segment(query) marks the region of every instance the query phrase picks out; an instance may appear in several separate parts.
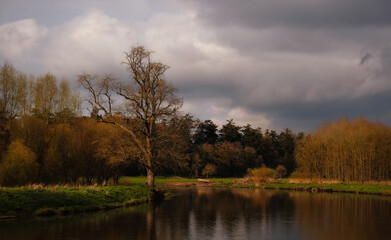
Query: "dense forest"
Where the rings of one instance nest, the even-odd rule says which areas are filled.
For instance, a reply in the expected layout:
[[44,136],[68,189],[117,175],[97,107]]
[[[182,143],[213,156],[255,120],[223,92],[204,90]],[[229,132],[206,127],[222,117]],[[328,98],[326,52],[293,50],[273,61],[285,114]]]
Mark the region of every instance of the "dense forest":
[[[255,128],[250,125],[239,126],[231,119],[219,127],[211,120],[200,121],[189,114],[185,114],[178,111],[181,105],[181,99],[175,97],[175,88],[163,79],[167,66],[151,60],[149,51],[139,47],[126,54],[128,68],[137,85],[122,85],[109,75],[101,77],[88,74],[78,76],[80,87],[74,90],[66,80],[59,80],[50,73],[37,77],[20,72],[7,62],[1,66],[0,85],[0,185],[5,186],[23,185],[33,183],[56,184],[61,183],[103,184],[111,180],[116,184],[122,175],[175,175],[189,177],[211,176],[228,177],[243,177],[249,169],[264,166],[275,169],[279,168],[284,177],[294,175],[301,177],[335,179],[343,181],[391,180],[391,129],[379,123],[371,123],[365,119],[350,121],[345,118],[332,123],[324,124],[314,133],[294,133],[288,128],[278,133],[274,130]],[[124,98],[114,105],[114,94]]]

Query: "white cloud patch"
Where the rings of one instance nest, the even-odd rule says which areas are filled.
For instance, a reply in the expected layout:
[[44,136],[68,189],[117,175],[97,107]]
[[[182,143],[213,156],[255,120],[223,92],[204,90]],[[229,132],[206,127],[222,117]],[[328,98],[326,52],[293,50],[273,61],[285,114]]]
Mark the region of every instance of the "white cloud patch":
[[48,30],[46,27],[38,25],[35,20],[31,19],[26,19],[18,21],[4,24],[0,26],[0,54],[6,58],[10,59],[14,59],[19,58],[29,53],[38,46],[39,43],[44,39],[47,34]]
[[182,108],[183,112],[189,112],[193,114],[203,120],[211,119],[219,124],[223,122],[227,119],[226,117],[228,112],[232,105],[232,101],[229,97],[225,98],[221,97],[219,98],[206,98],[192,99],[189,101],[185,101]]
[[144,43],[148,48],[152,49],[156,52],[155,57],[172,67],[168,72],[168,76],[176,82],[182,82],[191,81],[192,76],[205,76],[198,81],[211,82],[211,78],[215,82],[225,82],[232,79],[222,77],[231,63],[239,58],[236,52],[232,48],[220,44],[217,40],[215,34],[214,29],[203,27],[197,20],[196,13],[190,9],[174,13],[163,13],[157,14],[150,19],[141,26],[144,37]]
[[230,110],[227,115],[227,119],[234,119],[235,125],[244,126],[248,124],[249,124],[253,127],[260,127],[263,129],[270,129],[272,125],[271,124],[271,120],[265,115],[261,113],[255,113],[240,107],[237,107]]
[[226,120],[233,119],[236,125],[240,126],[244,126],[250,124],[254,127],[260,127],[264,129],[270,129],[272,126],[271,120],[264,114],[256,112],[254,112],[243,107],[234,106],[234,104],[229,96],[225,97],[205,99],[192,99],[189,101],[184,102],[183,111],[185,112],[189,112],[200,118],[201,120],[205,120],[209,119],[219,126],[226,124]]
[[77,74],[83,71],[99,74],[97,73],[113,72],[119,68],[121,62],[124,58],[123,51],[127,50],[135,40],[135,35],[131,27],[115,18],[112,18],[98,11],[92,11],[84,15],[76,18],[54,29],[51,33],[50,44],[43,51],[43,65],[55,73],[62,75]]

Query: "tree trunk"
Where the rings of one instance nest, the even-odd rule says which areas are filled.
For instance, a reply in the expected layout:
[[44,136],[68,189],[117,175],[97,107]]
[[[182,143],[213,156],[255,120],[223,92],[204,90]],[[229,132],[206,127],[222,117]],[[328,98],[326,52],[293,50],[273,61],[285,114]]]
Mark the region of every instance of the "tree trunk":
[[147,183],[148,187],[154,188],[154,173],[151,169],[147,168]]

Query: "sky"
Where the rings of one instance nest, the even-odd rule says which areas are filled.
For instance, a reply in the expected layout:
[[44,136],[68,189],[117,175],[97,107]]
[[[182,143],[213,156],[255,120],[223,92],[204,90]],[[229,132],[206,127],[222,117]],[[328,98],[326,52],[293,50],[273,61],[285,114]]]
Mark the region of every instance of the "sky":
[[347,116],[352,119],[361,116],[391,126],[391,0],[244,0],[112,0],[0,0],[0,63],[7,61],[20,71],[39,76],[49,72],[61,79],[66,78],[76,86],[77,75],[84,72],[95,74],[113,73],[116,77],[124,80],[129,79],[129,74],[121,63],[125,58],[124,52],[137,45],[143,45],[154,52],[152,57],[171,67],[166,73],[166,77],[178,90],[177,95],[184,99],[183,111],[203,120],[210,119],[221,126],[230,118],[238,125],[250,124],[254,127],[281,130],[288,127],[294,131],[314,131],[320,124]]

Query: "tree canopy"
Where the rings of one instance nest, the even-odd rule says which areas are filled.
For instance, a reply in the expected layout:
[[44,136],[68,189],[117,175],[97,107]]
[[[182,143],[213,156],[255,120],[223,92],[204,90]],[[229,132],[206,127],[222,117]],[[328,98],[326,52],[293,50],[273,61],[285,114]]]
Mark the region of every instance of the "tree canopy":
[[[138,161],[146,168],[147,174],[147,184],[153,188],[154,184],[155,161],[157,157],[160,138],[162,132],[158,125],[175,116],[183,101],[175,95],[176,90],[170,83],[165,80],[164,74],[169,67],[160,62],[152,60],[150,51],[141,46],[135,46],[130,51],[125,53],[126,61],[123,62],[126,66],[130,74],[130,79],[124,82],[120,82],[109,74],[101,78],[85,73],[79,76],[79,82],[85,89],[89,91],[90,96],[88,101],[94,108],[104,113],[100,117],[102,121],[114,124],[129,135],[134,146],[133,150],[137,151]],[[120,96],[125,106],[114,106],[114,94]],[[125,120],[132,117],[132,124],[137,125],[136,129],[129,126]]]

